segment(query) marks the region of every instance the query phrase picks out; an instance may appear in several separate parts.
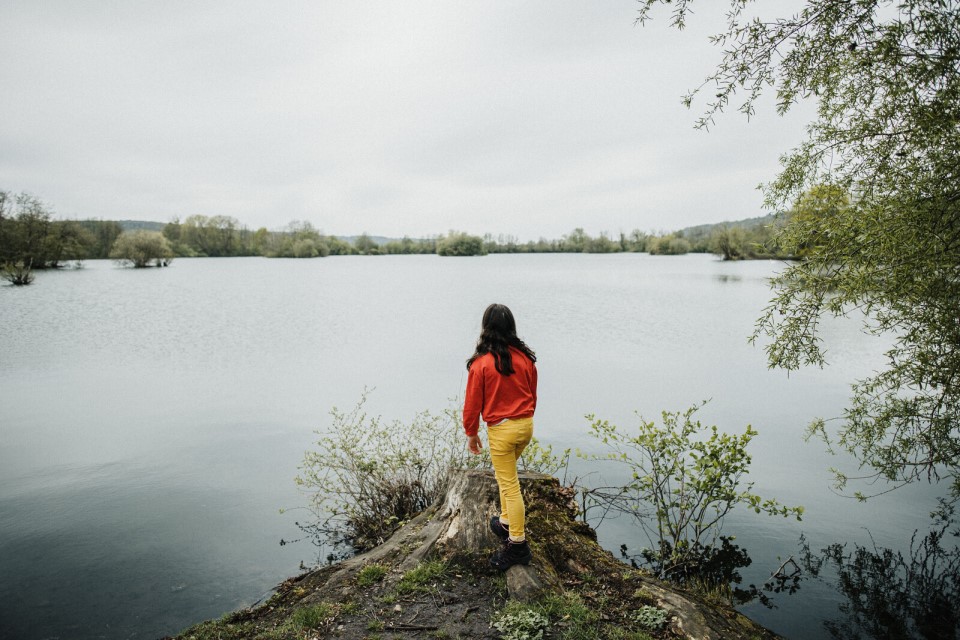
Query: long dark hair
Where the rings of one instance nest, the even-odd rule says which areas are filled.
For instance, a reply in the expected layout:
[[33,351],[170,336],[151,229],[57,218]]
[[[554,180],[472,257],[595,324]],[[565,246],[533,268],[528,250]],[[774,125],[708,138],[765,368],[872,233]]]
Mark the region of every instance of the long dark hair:
[[532,362],[536,362],[535,353],[517,336],[515,320],[511,311],[504,305],[495,303],[488,306],[483,315],[481,332],[474,354],[467,360],[466,364],[468,371],[475,360],[486,353],[492,353],[494,357],[496,370],[503,375],[510,375],[515,372],[513,366],[509,346],[516,348],[529,358]]

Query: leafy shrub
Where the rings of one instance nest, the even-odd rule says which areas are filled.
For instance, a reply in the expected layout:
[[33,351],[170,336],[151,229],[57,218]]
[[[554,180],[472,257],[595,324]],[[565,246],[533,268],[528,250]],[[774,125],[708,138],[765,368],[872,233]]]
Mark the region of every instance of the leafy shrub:
[[452,232],[449,236],[438,239],[436,246],[437,254],[441,256],[474,256],[486,254],[483,243],[483,239],[478,236],[474,236],[458,232]]
[[381,543],[404,522],[415,516],[443,496],[452,470],[475,465],[481,462],[467,453],[457,412],[449,411],[436,415],[426,411],[419,413],[409,422],[394,421],[388,422],[363,412],[368,392],[364,392],[360,401],[350,412],[344,413],[335,408],[331,411],[332,423],[328,430],[321,432],[315,450],[307,451],[295,482],[312,495],[312,506],[320,522],[313,530],[326,534],[334,543],[346,543],[358,551],[371,548]]
[[749,425],[741,436],[720,433],[716,426],[706,427],[692,418],[702,405],[697,405],[682,412],[662,412],[663,427],[642,419],[634,436],[623,432],[615,426],[591,416],[590,434],[609,449],[607,453],[586,457],[625,465],[632,479],[626,486],[584,490],[588,500],[605,512],[613,511],[634,517],[653,545],[641,554],[649,567],[661,577],[685,584],[691,577],[709,578],[723,584],[738,580],[736,568],[750,563],[745,553],[719,534],[723,518],[739,504],[757,512],[801,519],[803,507],[786,507],[771,499],[764,499],[752,492],[753,483],[742,483],[752,460],[745,449],[756,433]]
[[559,455],[553,455],[553,445],[544,445],[534,436],[521,455],[522,470],[531,471],[551,475],[555,475],[562,469],[567,467],[571,454],[571,449],[567,448]]
[[647,239],[646,248],[651,255],[681,255],[689,253],[693,247],[687,239],[672,234],[668,234],[660,237]]
[[22,286],[31,284],[34,279],[34,275],[30,266],[22,261],[18,261],[14,263],[7,263],[2,265],[2,271],[0,271],[0,277],[8,281],[13,285]]
[[154,231],[138,230],[131,232],[126,232],[117,238],[110,252],[110,257],[122,263],[131,265],[136,268],[144,268],[152,265],[159,266],[167,266],[172,259],[174,254],[168,240],[160,232]]
[[301,239],[294,241],[292,247],[292,253],[295,258],[310,258],[319,256],[319,252],[315,241],[311,239]]

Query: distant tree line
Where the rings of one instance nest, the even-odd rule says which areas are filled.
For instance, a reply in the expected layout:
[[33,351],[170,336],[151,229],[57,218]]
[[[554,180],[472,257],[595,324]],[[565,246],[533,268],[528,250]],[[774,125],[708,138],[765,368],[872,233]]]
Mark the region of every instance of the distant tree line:
[[673,232],[647,233],[638,230],[614,235],[603,232],[593,237],[580,227],[558,239],[521,242],[511,235],[474,235],[456,230],[431,238],[374,239],[365,233],[351,240],[323,233],[307,221],[293,221],[280,230],[249,229],[233,217],[194,215],[165,224],[102,220],[54,220],[52,212],[41,200],[29,194],[0,191],[0,276],[16,284],[28,284],[33,278],[33,270],[65,267],[85,259],[110,258],[135,267],[165,266],[175,257],[215,257],[260,256],[275,258],[308,258],[344,255],[436,254],[442,256],[475,256],[496,253],[598,253],[645,252],[655,255],[679,255],[689,253],[714,253],[728,260],[767,258],[802,258],[816,246],[818,238],[811,236],[788,247],[779,246],[776,239],[785,224],[806,224],[849,204],[849,197],[834,187],[820,186],[807,191],[785,215],[694,227]]
[[487,234],[480,236],[453,230],[437,237],[413,239],[409,237],[378,242],[365,233],[350,241],[324,233],[305,221],[294,221],[278,232],[261,228],[252,232],[232,217],[194,215],[182,221],[175,220],[163,227],[163,234],[170,243],[175,255],[184,257],[261,256],[276,258],[307,258],[337,255],[371,255],[436,254],[442,256],[475,256],[498,253],[595,253],[646,252],[656,255],[680,255],[688,253],[714,253],[728,260],[794,257],[774,244],[775,226],[780,223],[772,216],[739,222],[707,225],[669,233],[646,233],[639,230],[613,235],[604,232],[592,237],[580,227],[558,239],[521,242],[512,236]]

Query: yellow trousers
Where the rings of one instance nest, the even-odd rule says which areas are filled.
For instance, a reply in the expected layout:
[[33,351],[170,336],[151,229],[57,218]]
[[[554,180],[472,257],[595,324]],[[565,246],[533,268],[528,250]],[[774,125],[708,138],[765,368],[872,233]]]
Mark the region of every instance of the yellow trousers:
[[525,523],[525,508],[517,473],[517,461],[533,435],[533,418],[508,420],[493,426],[488,426],[488,438],[491,458],[500,495],[501,520],[509,529],[510,538],[516,541],[525,539],[524,527]]

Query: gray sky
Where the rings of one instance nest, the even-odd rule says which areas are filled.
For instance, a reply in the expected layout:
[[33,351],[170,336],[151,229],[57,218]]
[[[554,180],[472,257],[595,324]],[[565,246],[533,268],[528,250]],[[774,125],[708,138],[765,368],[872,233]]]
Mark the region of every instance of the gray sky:
[[633,26],[637,5],[633,0],[476,2],[265,2],[2,0],[0,8],[0,188],[34,193],[62,217],[165,220],[197,214],[233,216],[249,227],[280,228],[292,220],[308,220],[328,233],[426,236],[456,230],[512,234],[522,239],[557,238],[579,226],[589,233],[668,229],[764,214],[756,186],[776,175],[778,156],[801,140],[809,106],[780,119],[767,100],[752,121],[732,111],[708,134],[691,128],[703,105],[687,111],[679,101],[684,92],[700,83],[720,58],[706,36],[720,30],[725,2],[706,0],[684,32],[669,29],[666,11],[645,27]]

